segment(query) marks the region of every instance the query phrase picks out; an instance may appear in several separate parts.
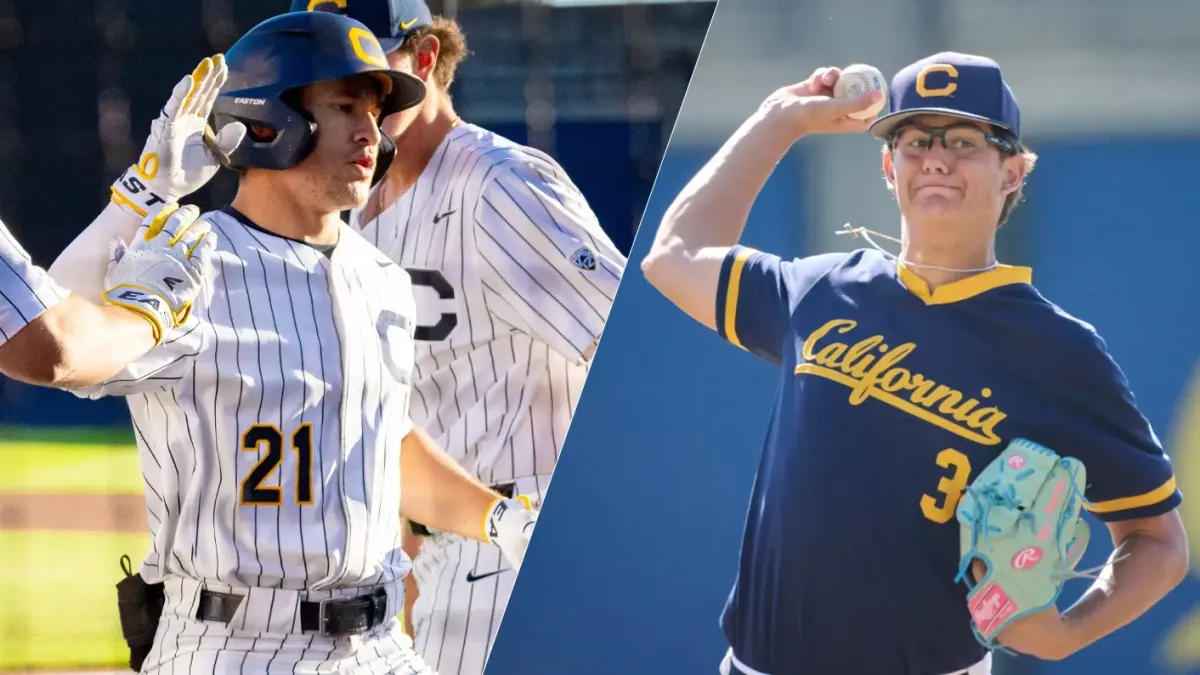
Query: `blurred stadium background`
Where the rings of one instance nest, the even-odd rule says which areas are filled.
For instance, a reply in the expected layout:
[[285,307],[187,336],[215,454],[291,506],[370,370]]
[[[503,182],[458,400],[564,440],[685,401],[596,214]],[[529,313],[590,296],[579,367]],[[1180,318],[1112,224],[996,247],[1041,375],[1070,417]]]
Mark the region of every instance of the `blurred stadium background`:
[[[1096,326],[1123,368],[1142,407],[1175,462],[1194,550],[1192,560],[1200,576],[1200,287],[1197,179],[1200,147],[1200,3],[1178,0],[1004,0],[732,0],[719,3],[667,152],[617,301],[539,525],[539,538],[521,572],[539,582],[518,585],[492,662],[499,665],[520,658],[520,670],[497,665],[495,675],[622,672],[713,673],[726,648],[716,622],[734,577],[746,505],[776,384],[775,371],[700,328],[651,289],[636,268],[666,207],[693,174],[771,91],[805,78],[818,66],[870,62],[890,76],[912,61],[943,50],[984,54],[998,60],[1022,107],[1025,138],[1040,157],[1022,204],[999,236],[1001,261],[1032,266],[1034,283],[1054,302]],[[781,163],[752,212],[745,242],[786,256],[845,250],[868,244],[833,234],[847,222],[898,237],[899,216],[882,180],[878,142],[865,135],[804,138]],[[1138,622],[1061,663],[999,657],[995,675],[1195,675],[1200,673],[1200,583],[1194,576]],[[597,616],[611,617],[613,650],[582,651],[576,636],[592,630]],[[1102,563],[1112,550],[1102,525],[1092,519],[1093,541],[1080,569]],[[596,490],[574,489],[582,484],[618,491],[622,502],[648,505],[633,511],[596,508]],[[1061,602],[1073,602],[1088,584],[1078,580],[1066,586]],[[832,579],[854,602],[852,579]]]
[[[286,0],[0,0],[0,214],[39,264],[46,265],[106,205],[110,182],[138,156],[150,126],[175,83],[205,56],[225,50],[246,29],[288,6]],[[578,184],[617,245],[628,252],[715,4],[711,2],[599,3],[448,0],[430,3],[434,11],[460,20],[472,54],[461,68],[453,90],[457,110],[468,120],[554,154]],[[117,559],[127,553],[137,562],[147,547],[140,475],[123,400],[81,401],[66,393],[28,387],[0,378],[0,585],[0,671],[82,667],[120,667],[127,655],[119,634],[113,585],[122,576]],[[209,208],[232,197],[233,176],[221,175],[189,200]]]

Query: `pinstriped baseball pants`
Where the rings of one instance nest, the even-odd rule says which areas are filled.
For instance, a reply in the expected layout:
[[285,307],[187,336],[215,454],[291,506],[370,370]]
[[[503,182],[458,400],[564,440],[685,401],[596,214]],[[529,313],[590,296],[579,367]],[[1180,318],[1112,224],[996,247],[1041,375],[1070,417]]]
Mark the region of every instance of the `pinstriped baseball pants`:
[[[229,624],[194,619],[199,586],[198,582],[174,577],[166,580],[166,603],[151,651],[143,665],[142,673],[164,675],[200,673],[222,675],[226,673],[364,675],[437,675],[417,653],[395,618],[365,634],[343,638],[329,638],[296,630],[299,593],[252,588]],[[392,603],[402,606],[401,590],[389,604],[389,615],[396,616]]]
[[497,633],[517,575],[505,561],[499,548],[457,536],[439,533],[425,539],[421,552],[414,561],[412,573],[420,589],[413,610],[413,626],[415,646],[440,675],[481,675]]

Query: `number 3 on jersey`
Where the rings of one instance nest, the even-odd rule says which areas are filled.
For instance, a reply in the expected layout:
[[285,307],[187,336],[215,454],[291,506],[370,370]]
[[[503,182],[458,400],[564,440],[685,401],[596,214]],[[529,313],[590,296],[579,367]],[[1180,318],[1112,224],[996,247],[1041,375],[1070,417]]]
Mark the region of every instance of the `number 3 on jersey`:
[[941,505],[938,504],[939,499],[928,495],[923,495],[920,501],[920,506],[926,518],[936,523],[943,524],[948,522],[954,517],[957,506],[967,485],[971,470],[969,458],[957,450],[947,448],[937,454],[936,463],[941,467],[952,470],[951,475],[942,477],[939,481],[937,489],[941,496]]
[[[282,506],[282,477],[279,486],[263,486],[264,482],[276,471],[282,462],[284,454],[284,437],[278,428],[271,424],[258,424],[250,427],[243,433],[241,450],[258,453],[264,444],[266,450],[242,481],[240,486],[239,501],[241,506]],[[313,482],[312,478],[313,464],[312,429],[310,422],[299,426],[291,436],[291,448],[296,454],[294,490],[295,503],[299,505],[309,505],[313,503]]]

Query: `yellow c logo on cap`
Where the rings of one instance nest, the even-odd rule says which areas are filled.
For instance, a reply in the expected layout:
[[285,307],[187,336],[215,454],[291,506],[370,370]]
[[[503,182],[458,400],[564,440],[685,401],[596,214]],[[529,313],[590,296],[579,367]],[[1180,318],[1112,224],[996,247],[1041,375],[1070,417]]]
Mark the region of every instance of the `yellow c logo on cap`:
[[[921,70],[916,79],[916,90],[919,96],[925,98],[939,96],[948,96],[957,90],[957,84],[954,80],[958,77],[958,70],[951,64],[932,64]],[[936,89],[930,89],[926,83],[926,78],[933,73],[946,73],[950,82],[944,86]]]
[[314,11],[319,5],[332,4],[341,10],[345,10],[347,0],[309,0],[307,6],[307,11]]
[[356,26],[351,28],[348,33],[348,37],[353,50],[358,58],[367,64],[385,69],[389,66],[383,51],[375,36],[367,30]]

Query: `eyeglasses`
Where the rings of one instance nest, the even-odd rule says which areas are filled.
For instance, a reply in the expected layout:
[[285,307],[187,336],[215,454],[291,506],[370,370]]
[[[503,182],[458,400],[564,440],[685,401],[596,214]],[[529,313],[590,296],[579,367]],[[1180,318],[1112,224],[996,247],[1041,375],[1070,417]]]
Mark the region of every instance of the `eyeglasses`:
[[891,146],[908,157],[921,157],[932,149],[936,139],[940,139],[943,146],[954,156],[959,159],[969,158],[985,150],[990,146],[997,147],[1006,152],[1013,153],[1017,152],[1016,144],[1010,140],[986,131],[971,123],[963,123],[940,127],[932,127],[911,123],[902,127],[892,136]]

